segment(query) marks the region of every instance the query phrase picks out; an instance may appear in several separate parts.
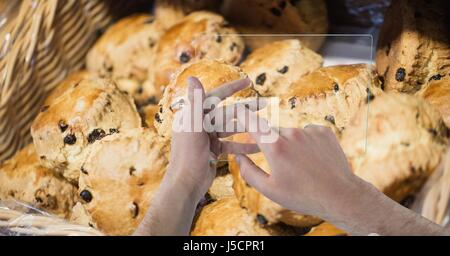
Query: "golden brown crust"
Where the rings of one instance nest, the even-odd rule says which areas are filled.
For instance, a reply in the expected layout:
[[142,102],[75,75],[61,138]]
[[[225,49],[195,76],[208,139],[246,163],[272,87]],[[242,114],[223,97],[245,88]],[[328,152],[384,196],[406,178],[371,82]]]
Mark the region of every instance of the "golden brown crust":
[[12,158],[0,165],[0,200],[14,199],[31,205],[32,206],[58,216],[66,218],[70,215],[72,208],[77,200],[77,188],[62,178],[55,175],[52,171],[42,167],[32,144],[30,144],[20,151]]
[[384,24],[381,30],[376,60],[379,74],[384,75],[386,89],[402,92],[415,93],[423,87],[426,87],[432,77],[439,75],[447,75],[450,71],[450,31],[448,27],[450,20],[446,11],[450,6],[448,1],[444,0],[429,1],[415,0],[402,0],[398,1],[394,1],[386,15]]
[[330,223],[326,222],[323,223],[313,228],[312,227],[311,231],[304,235],[307,236],[347,236],[347,233],[341,230]]
[[224,197],[204,207],[201,211],[195,222],[191,235],[196,236],[268,236],[272,235],[276,236],[287,235],[295,235],[292,231],[278,227],[268,226],[266,222],[262,217],[258,217],[250,213],[246,209],[239,207],[239,201],[234,197]]
[[[241,33],[248,34],[270,35],[271,34],[323,34],[328,32],[328,22],[325,1],[307,0],[298,1],[254,0],[245,1],[233,0],[226,0],[223,5],[222,12],[226,18],[232,22]],[[280,37],[268,36],[250,36],[244,36],[245,43],[254,49],[276,40],[287,39],[299,39],[308,47],[314,50],[318,50],[321,46],[325,37],[311,36],[284,36]]]
[[159,134],[167,138],[171,138],[172,124],[175,112],[172,106],[180,97],[186,96],[187,90],[187,79],[192,76],[198,78],[203,85],[206,92],[207,92],[225,83],[244,78],[247,76],[238,67],[230,65],[220,61],[205,59],[186,66],[178,71],[165,90],[163,98],[158,105],[162,108],[162,111],[157,114],[155,118],[155,126],[157,129]]
[[243,40],[237,34],[234,29],[226,26],[226,21],[219,15],[208,12],[203,11],[192,13],[184,18],[178,23],[169,29],[161,38],[156,49],[156,64],[155,77],[154,81],[156,86],[167,86],[174,72],[184,64],[191,63],[203,59],[218,59],[232,64],[236,64],[240,61],[244,48]]
[[47,97],[44,103],[44,105],[50,105],[54,102],[55,102],[57,98],[63,94],[70,88],[74,86],[80,82],[85,79],[92,79],[96,77],[96,75],[95,74],[85,70],[75,72],[69,75],[54,88]]
[[363,64],[358,64],[354,65],[341,65],[321,68],[303,77],[292,85],[290,87],[287,93],[281,97],[281,108],[287,110],[286,112],[296,112],[297,117],[306,112],[307,116],[316,120],[324,120],[336,125],[338,129],[342,130],[350,121],[354,114],[362,108],[366,102],[372,100],[383,93],[381,89],[381,83],[377,74],[372,66]]
[[436,111],[422,99],[406,94],[388,93],[376,98],[372,103],[369,112],[362,108],[342,134],[341,144],[356,175],[371,183],[377,188],[395,200],[400,201],[406,197],[418,191],[424,182],[434,170],[438,164],[448,142],[449,131]]
[[254,88],[260,95],[267,97],[284,95],[293,82],[321,67],[323,63],[322,57],[306,47],[298,40],[283,40],[281,41],[275,41],[253,51],[240,66],[243,70],[252,80],[254,84]]
[[97,140],[114,133],[141,126],[141,120],[132,99],[127,95],[121,92],[112,81],[101,79],[94,79],[90,80],[84,80],[68,90],[51,105],[44,106],[32,125],[31,132],[36,150],[44,166],[61,174],[72,182],[76,183],[78,178],[81,165],[91,145]]
[[440,113],[444,121],[449,128],[450,126],[450,76],[448,75],[444,77],[437,80],[432,81],[428,86],[417,93],[417,95],[421,96],[437,109]]
[[153,72],[152,68],[154,65],[154,50],[157,43],[165,30],[160,21],[149,15],[145,14],[134,14],[134,15],[124,18],[111,26],[88,53],[86,60],[88,70],[99,75],[101,77],[115,79],[120,89],[126,91],[131,95],[135,96],[137,100],[142,101],[152,96],[161,97],[152,93],[160,91],[154,89],[151,79],[148,83],[143,84]]
[[80,177],[79,190],[84,207],[91,217],[94,225],[107,234],[112,235],[129,235],[135,230],[146,213],[154,194],[163,178],[168,162],[168,144],[160,139],[153,131],[141,129],[136,129],[107,137],[94,145],[92,150],[83,166],[83,171]]

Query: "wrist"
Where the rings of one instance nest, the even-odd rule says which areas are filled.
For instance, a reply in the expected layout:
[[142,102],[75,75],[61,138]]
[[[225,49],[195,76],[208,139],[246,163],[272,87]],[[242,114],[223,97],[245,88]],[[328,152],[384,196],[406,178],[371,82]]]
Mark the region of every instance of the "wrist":
[[164,179],[161,186],[167,187],[167,191],[176,197],[181,197],[185,200],[191,201],[195,201],[195,203],[198,203],[204,195],[199,187],[199,184],[190,177],[189,172],[184,169],[184,167],[169,165],[168,170],[165,175]]

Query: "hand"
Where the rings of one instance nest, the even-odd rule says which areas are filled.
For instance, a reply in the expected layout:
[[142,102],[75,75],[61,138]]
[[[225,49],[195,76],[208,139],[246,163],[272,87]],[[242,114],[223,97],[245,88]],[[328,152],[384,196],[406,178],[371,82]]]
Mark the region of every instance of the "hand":
[[[312,125],[308,126],[304,129],[278,129],[279,135],[278,140],[273,143],[263,143],[264,131],[274,131],[265,120],[260,118],[255,113],[241,109],[237,114],[238,123],[248,131],[257,143],[264,154],[271,168],[271,175],[267,174],[257,166],[245,155],[236,155],[243,179],[267,197],[286,208],[300,213],[317,216],[335,225],[353,235],[367,235],[373,233],[384,235],[450,235],[450,230],[442,228],[390,199],[380,192],[370,184],[359,178],[351,172],[349,165],[336,137],[330,129],[324,127]],[[259,127],[258,131],[251,131],[248,127]]]
[[[221,86],[206,94],[202,85],[198,79],[192,77],[188,79],[188,91],[187,104],[179,111],[175,115],[175,119],[184,125],[189,122],[191,125],[177,128],[188,128],[173,131],[172,137],[170,165],[166,176],[174,181],[177,185],[181,185],[188,193],[193,192],[195,196],[198,200],[205,195],[212,183],[216,175],[216,170],[215,165],[217,161],[217,157],[222,154],[235,153],[249,154],[259,152],[259,147],[255,144],[242,144],[224,141],[219,139],[231,135],[227,133],[217,132],[207,133],[203,126],[205,118],[210,118],[222,113],[228,109],[232,109],[233,105],[229,108],[223,107],[206,110],[203,109],[203,104],[206,99],[212,97],[216,97],[222,100],[249,86],[251,82],[249,79],[238,80]],[[248,107],[254,110],[258,109],[258,105],[250,103]],[[223,123],[214,125],[220,127]]]
[[284,207],[300,213],[322,217],[331,211],[336,211],[340,204],[354,192],[358,183],[351,171],[346,158],[333,132],[329,128],[313,125],[308,126],[304,129],[296,129],[278,128],[279,137],[274,143],[263,143],[262,138],[266,133],[260,131],[274,131],[265,120],[260,118],[254,113],[250,111],[240,111],[237,116],[238,122],[248,131],[251,124],[259,124],[259,131],[250,131],[251,135],[260,147],[266,158],[271,168],[271,176],[258,167],[245,155],[238,155],[236,159],[240,166],[242,176],[248,183],[266,196]]

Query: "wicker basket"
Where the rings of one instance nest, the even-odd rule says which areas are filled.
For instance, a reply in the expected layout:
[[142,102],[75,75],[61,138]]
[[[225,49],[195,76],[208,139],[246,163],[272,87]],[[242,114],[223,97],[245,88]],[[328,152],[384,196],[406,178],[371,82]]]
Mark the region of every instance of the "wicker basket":
[[0,162],[10,157],[18,150],[30,142],[29,126],[38,112],[44,98],[55,85],[69,73],[79,69],[84,65],[84,59],[87,52],[99,33],[98,32],[104,30],[115,18],[121,16],[121,10],[134,11],[142,5],[151,8],[151,0],[137,0],[133,1],[121,0],[32,0],[12,1],[0,0],[0,37],[2,41],[0,55],[1,78],[0,83]]

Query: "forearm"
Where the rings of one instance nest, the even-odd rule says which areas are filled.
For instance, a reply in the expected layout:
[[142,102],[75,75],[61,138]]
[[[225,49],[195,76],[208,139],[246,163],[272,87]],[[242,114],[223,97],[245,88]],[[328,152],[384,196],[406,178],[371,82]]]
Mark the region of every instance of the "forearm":
[[326,216],[330,222],[334,223],[340,228],[354,235],[367,235],[373,233],[381,235],[404,235],[408,236],[415,235],[450,235],[450,231],[424,218],[418,214],[402,206],[389,198],[377,190],[371,185],[359,179],[358,184],[354,189],[359,192],[353,192],[350,200],[344,203],[334,216]]
[[194,192],[188,190],[166,175],[160,187],[152,200],[151,205],[146,215],[134,235],[139,236],[170,236],[177,235],[184,236],[189,235],[190,230],[195,213],[195,210],[198,202],[197,197]]

